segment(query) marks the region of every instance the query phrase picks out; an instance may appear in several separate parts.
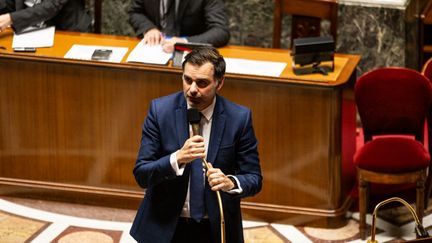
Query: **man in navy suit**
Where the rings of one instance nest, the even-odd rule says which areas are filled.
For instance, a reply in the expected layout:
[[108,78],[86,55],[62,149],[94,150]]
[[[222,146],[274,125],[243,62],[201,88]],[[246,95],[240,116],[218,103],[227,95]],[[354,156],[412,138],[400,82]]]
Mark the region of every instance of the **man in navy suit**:
[[[228,20],[225,10],[224,0],[132,0],[129,11],[129,22],[139,36],[143,37],[144,43],[152,45],[161,43],[163,48],[166,52],[173,52],[175,42],[192,42],[209,43],[216,47],[221,47],[228,43],[230,36]],[[171,38],[164,38],[167,36]]]
[[[130,233],[137,241],[153,243],[183,242],[220,242],[220,216],[218,203],[215,191],[219,191],[222,198],[226,232],[226,243],[244,242],[240,204],[241,198],[254,195],[260,191],[262,186],[262,177],[257,148],[257,142],[252,125],[251,111],[247,108],[233,103],[217,94],[224,84],[225,60],[214,47],[204,47],[195,49],[185,57],[183,64],[183,91],[153,100],[143,126],[141,144],[137,160],[133,172],[137,183],[147,191],[139,208]],[[203,219],[197,221],[191,218],[191,209],[190,204],[194,203],[190,182],[191,167],[204,157],[211,164],[205,178],[201,177],[204,184],[204,195],[205,215]],[[203,115],[201,121],[202,135],[193,135],[187,120],[187,108],[197,108]]]

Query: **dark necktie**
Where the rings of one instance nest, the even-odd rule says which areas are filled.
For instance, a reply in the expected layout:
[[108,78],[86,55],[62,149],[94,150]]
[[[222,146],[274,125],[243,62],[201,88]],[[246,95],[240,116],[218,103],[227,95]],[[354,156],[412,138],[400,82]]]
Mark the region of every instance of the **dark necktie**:
[[175,0],[166,0],[161,0],[162,6],[162,12],[161,23],[162,31],[168,36],[178,36],[178,34],[176,30],[176,26],[175,19],[176,13]]
[[203,170],[202,159],[197,159],[191,162],[191,166],[190,189],[190,210],[191,218],[198,222],[203,218],[205,213],[204,198],[204,177]]

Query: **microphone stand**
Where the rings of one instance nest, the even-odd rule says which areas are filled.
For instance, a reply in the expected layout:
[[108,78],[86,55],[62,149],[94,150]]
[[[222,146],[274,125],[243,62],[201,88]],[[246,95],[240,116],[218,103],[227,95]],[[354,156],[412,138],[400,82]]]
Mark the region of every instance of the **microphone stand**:
[[[200,134],[200,128],[199,124],[201,117],[200,119],[200,114],[198,110],[193,108],[189,108],[188,111],[187,115],[188,117],[188,121],[191,125],[192,129],[192,135],[196,135]],[[221,239],[221,243],[225,243],[225,222],[224,217],[222,200],[221,198],[220,191],[215,191],[216,194],[218,202],[220,215],[220,219]],[[203,166],[206,172],[208,171],[209,167],[209,165],[205,158],[203,158],[202,161]]]
[[376,229],[375,224],[378,210],[381,206],[390,202],[394,202],[396,201],[401,203],[406,207],[408,208],[414,219],[416,224],[415,231],[417,238],[424,238],[429,237],[429,235],[422,225],[413,207],[404,200],[398,197],[394,197],[385,200],[377,204],[373,212],[372,226],[371,231],[371,239],[366,242],[369,243],[378,243],[378,242],[375,238],[375,233]]
[[[225,222],[224,217],[223,206],[221,198],[220,191],[217,191],[215,192],[217,197],[219,208],[220,216],[220,220],[221,238],[221,243],[225,243]],[[204,157],[202,160],[203,166],[205,169],[206,172],[209,168],[209,167],[208,163]]]

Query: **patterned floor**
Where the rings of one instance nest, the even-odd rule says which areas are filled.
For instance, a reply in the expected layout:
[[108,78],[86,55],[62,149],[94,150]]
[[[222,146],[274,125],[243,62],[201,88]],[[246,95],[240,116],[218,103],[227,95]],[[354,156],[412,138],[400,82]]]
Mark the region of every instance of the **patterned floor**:
[[[19,242],[57,242],[61,243],[78,242],[82,243],[91,242],[105,243],[118,242],[135,242],[128,234],[131,225],[130,220],[133,215],[133,211],[127,212],[127,217],[120,217],[121,212],[110,209],[102,209],[98,208],[97,212],[91,209],[74,209],[70,206],[53,206],[42,202],[36,203],[22,203],[12,200],[0,199],[0,242],[12,243]],[[299,242],[303,243],[312,242],[360,242],[358,232],[358,213],[350,213],[347,225],[338,229],[327,229],[307,227],[295,227],[291,225],[271,224],[264,222],[244,221],[245,243],[258,243]],[[413,232],[414,226],[406,210],[402,209],[393,209],[386,213],[386,217],[394,222],[380,218],[377,222],[377,232],[376,239],[380,242],[389,242],[416,238]],[[423,225],[428,229],[432,229],[432,215],[428,215],[424,219]],[[63,214],[55,211],[64,211],[69,208],[69,214],[81,215],[79,217]],[[105,219],[94,219],[94,213],[104,217],[97,217]],[[41,205],[45,205],[45,209],[41,209]],[[370,214],[367,220],[371,222]]]

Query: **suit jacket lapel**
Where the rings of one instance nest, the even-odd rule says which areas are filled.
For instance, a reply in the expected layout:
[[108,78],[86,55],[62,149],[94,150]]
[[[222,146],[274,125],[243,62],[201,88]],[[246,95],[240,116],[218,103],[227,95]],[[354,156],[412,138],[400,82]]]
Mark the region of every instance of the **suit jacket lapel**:
[[217,153],[219,149],[221,143],[224,130],[226,122],[226,118],[224,112],[224,108],[220,98],[217,96],[213,117],[211,132],[208,151],[207,160],[211,163],[217,163],[217,161],[215,161]]
[[178,137],[177,135],[178,140],[179,148],[181,148],[186,140],[189,138],[189,127],[187,123],[187,111],[185,98],[182,96],[180,99],[179,105],[176,109],[175,114],[175,119],[176,129],[178,132]]
[[[175,119],[176,129],[178,132],[177,136],[179,148],[181,148],[184,144],[186,140],[190,137],[189,125],[187,121],[187,108],[186,101],[182,93],[181,95],[179,105],[176,109],[175,114]],[[183,175],[184,178],[189,178],[190,168],[190,163],[188,163],[185,168]]]

